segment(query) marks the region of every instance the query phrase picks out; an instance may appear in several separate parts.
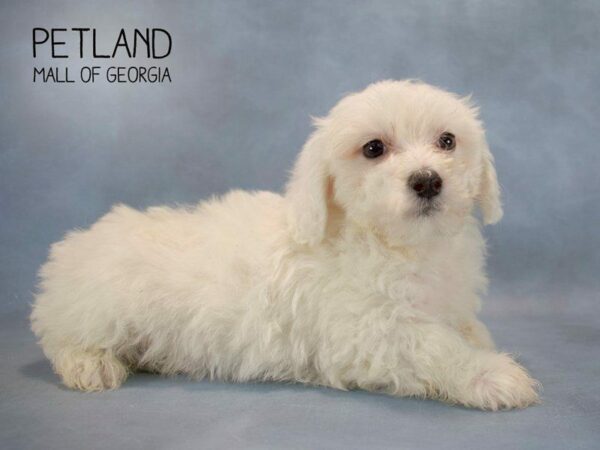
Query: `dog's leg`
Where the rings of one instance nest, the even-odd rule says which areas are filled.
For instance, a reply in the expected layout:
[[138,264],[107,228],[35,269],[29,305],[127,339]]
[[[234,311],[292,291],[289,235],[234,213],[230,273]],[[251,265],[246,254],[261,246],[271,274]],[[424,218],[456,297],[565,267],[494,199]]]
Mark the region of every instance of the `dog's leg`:
[[464,338],[472,345],[478,348],[490,350],[495,350],[495,344],[486,326],[477,319],[473,317],[462,322],[459,327],[459,331]]
[[[428,396],[471,407],[493,410],[525,407],[538,401],[537,387],[539,383],[530,377],[526,370],[514,361],[510,356],[472,346],[454,329],[444,324],[432,322],[405,322],[398,320],[375,322],[369,320],[363,323],[370,329],[355,329],[354,335],[334,336],[325,351],[326,359],[321,358],[320,364],[326,384],[344,388],[358,387],[362,389],[384,391],[398,395]],[[373,328],[373,322],[387,325],[379,330]]]
[[52,359],[55,371],[61,376],[64,384],[69,388],[87,391],[99,391],[118,388],[127,377],[128,372],[126,367],[116,356],[109,352],[104,350],[97,350],[91,351],[72,348],[61,349]]
[[539,401],[536,389],[539,383],[530,377],[526,370],[514,361],[510,356],[483,349],[477,349],[470,345],[453,329],[442,324],[430,323],[412,323],[398,326],[404,327],[398,336],[399,370],[403,361],[408,362],[414,374],[426,387],[429,395],[467,406],[493,410],[524,407]]

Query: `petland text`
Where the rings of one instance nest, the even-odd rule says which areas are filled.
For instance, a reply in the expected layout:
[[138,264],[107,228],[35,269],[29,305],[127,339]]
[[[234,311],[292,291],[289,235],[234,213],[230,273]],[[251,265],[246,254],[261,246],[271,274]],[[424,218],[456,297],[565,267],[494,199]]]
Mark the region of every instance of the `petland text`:
[[41,66],[33,66],[33,83],[94,83],[101,79],[111,83],[172,83],[171,75],[168,67],[159,65],[131,65],[127,66],[107,65],[84,65],[80,67],[74,67],[67,64],[57,64],[60,60],[69,58],[88,59],[143,58],[155,60],[163,60],[171,54],[173,43],[171,35],[167,30],[160,28],[135,29],[127,31],[123,29],[113,38],[111,45],[100,48],[97,29],[80,27],[70,28],[45,28],[37,27],[32,29],[32,42],[33,58],[44,57],[56,60],[55,65]]

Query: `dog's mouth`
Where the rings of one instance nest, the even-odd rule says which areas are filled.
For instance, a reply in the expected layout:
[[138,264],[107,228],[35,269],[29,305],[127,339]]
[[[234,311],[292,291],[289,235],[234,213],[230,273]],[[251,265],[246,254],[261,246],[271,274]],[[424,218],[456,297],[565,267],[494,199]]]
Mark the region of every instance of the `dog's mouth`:
[[435,214],[441,210],[439,202],[433,199],[423,200],[419,201],[417,208],[416,215],[419,217],[426,217],[431,216]]

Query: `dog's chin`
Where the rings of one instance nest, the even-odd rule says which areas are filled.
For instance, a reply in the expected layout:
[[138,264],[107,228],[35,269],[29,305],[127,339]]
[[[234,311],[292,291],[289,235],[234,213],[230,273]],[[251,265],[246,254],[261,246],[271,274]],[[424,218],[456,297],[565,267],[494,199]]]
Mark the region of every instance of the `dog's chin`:
[[463,228],[469,209],[466,205],[452,200],[434,198],[432,199],[411,199],[407,202],[393,204],[392,208],[380,210],[376,212],[370,211],[369,216],[377,218],[371,222],[362,216],[363,220],[356,220],[357,223],[366,223],[375,230],[378,235],[382,236],[389,245],[396,247],[421,245],[454,236]]
[[420,245],[427,242],[434,242],[439,238],[447,238],[457,234],[462,228],[465,221],[465,216],[449,207],[449,205],[435,199],[430,200],[423,200],[413,205],[404,213],[402,218],[398,220],[387,228],[386,233],[388,238],[388,242],[394,245]]

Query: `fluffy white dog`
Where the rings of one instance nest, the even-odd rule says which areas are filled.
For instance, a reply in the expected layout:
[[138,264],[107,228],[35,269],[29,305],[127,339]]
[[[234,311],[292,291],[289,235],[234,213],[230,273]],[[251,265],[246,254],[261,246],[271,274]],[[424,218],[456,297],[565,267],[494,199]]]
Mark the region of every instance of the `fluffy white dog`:
[[51,248],[49,260],[41,269],[41,283],[32,314],[32,327],[49,359],[67,387],[90,391],[117,388],[134,369],[237,381],[256,380],[289,380],[346,389],[357,388],[403,396],[432,397],[468,406],[492,410],[526,406],[537,401],[537,382],[507,354],[496,352],[490,334],[476,316],[487,279],[483,270],[485,246],[473,208],[478,204],[485,224],[498,221],[502,214],[496,173],[476,109],[467,100],[418,81],[383,81],[342,99],[325,118],[315,119],[316,129],[301,151],[285,194],[236,191],[190,208],[155,207],[142,212],[121,205],[115,207],[88,230],[71,232]]

